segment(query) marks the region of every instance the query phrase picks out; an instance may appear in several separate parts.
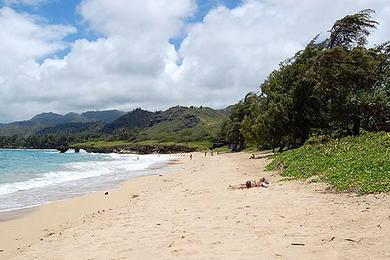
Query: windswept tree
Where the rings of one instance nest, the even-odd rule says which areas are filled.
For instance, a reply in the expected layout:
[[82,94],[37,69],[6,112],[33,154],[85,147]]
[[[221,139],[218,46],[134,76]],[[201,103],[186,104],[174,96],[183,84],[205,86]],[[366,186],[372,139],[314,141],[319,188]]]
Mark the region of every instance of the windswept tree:
[[242,122],[246,116],[250,115],[251,104],[254,102],[257,97],[255,93],[248,93],[244,99],[237,104],[233,106],[231,110],[229,119],[223,123],[221,131],[221,135],[224,142],[228,143],[230,147],[233,151],[240,151],[245,149],[247,143],[245,138],[242,133]]
[[322,102],[322,114],[328,123],[328,128],[332,130],[338,130],[345,134],[359,135],[360,128],[373,129],[375,126],[373,111],[378,112],[378,109],[370,109],[370,107],[374,107],[379,103],[375,101],[375,96],[379,86],[383,84],[386,67],[388,67],[388,54],[381,53],[381,48],[384,52],[389,46],[386,44],[379,48],[366,48],[367,39],[372,29],[376,28],[377,22],[371,19],[371,14],[375,12],[369,8],[353,15],[349,15],[337,21],[332,28],[328,48],[322,51],[312,68],[312,72],[313,78],[316,82],[316,94]]
[[350,49],[356,46],[364,46],[367,42],[367,38],[370,34],[371,29],[375,29],[378,22],[371,19],[371,16],[375,11],[370,9],[366,9],[352,15],[348,15],[341,19],[337,20],[330,31],[329,48],[334,48],[338,46],[342,46],[346,48]]
[[340,129],[346,134],[358,135],[367,110],[365,108],[365,101],[369,95],[375,92],[378,76],[376,69],[380,62],[376,52],[360,47],[356,47],[349,51],[341,47],[338,47],[321,52],[315,64],[312,68],[312,74],[316,84],[315,94],[320,101],[321,107],[321,113],[328,124],[327,128],[334,130]]
[[311,134],[316,133],[338,135],[358,135],[361,129],[371,131],[390,130],[390,43],[385,43],[371,49],[366,46],[367,38],[378,23],[370,18],[374,10],[367,9],[353,15],[349,15],[337,21],[330,31],[330,38],[318,43],[318,36],[313,39],[304,50],[300,51],[293,57],[282,63],[278,69],[271,73],[261,86],[261,94],[257,96],[251,96],[250,103],[247,98],[239,103],[230,120],[225,125],[225,129],[237,135],[230,135],[229,142],[247,143],[261,147],[267,147],[283,149],[290,148],[303,144]]

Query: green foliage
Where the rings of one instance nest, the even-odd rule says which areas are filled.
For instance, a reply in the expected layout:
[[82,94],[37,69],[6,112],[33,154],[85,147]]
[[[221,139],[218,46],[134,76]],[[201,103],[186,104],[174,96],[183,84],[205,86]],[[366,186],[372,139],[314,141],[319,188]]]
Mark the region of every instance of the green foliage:
[[225,153],[229,153],[231,151],[229,147],[227,145],[220,147],[219,147],[211,150],[215,153],[220,153],[218,154]]
[[[97,145],[97,147],[112,147],[121,144],[139,143],[151,141],[154,144],[175,144],[184,144],[190,148],[203,149],[207,149],[211,148],[222,123],[227,117],[227,112],[213,109],[206,107],[184,107],[176,106],[165,111],[151,112],[140,109],[136,109],[107,124],[103,122],[73,122],[81,117],[100,118],[107,120],[122,113],[117,111],[95,112],[87,112],[80,115],[72,113],[63,116],[51,113],[42,114],[35,117],[31,120],[7,125],[0,125],[0,129],[13,127],[16,126],[20,127],[22,133],[6,136],[0,136],[0,147],[18,148],[19,147],[42,148],[57,148],[61,146],[66,146],[78,143],[83,143],[87,145]],[[53,124],[53,126],[43,125],[37,125],[38,120],[40,123]],[[71,122],[63,123],[64,117]],[[34,126],[30,128],[25,128],[24,125]],[[61,124],[54,125],[57,120]]]
[[97,148],[116,148],[125,147],[138,144],[141,145],[157,145],[166,146],[179,145],[190,148],[200,151],[208,150],[212,145],[212,143],[210,142],[205,141],[183,142],[164,142],[153,140],[147,140],[138,142],[124,141],[104,141],[100,140],[98,141],[91,141],[72,144],[71,146],[77,148],[86,148],[90,147]]
[[104,132],[109,133],[117,129],[124,128],[130,130],[138,128],[145,128],[149,126],[154,114],[151,112],[138,108],[128,113],[107,125],[101,130]]
[[[220,136],[221,141],[229,144],[231,150],[235,151],[239,151],[244,150],[246,146],[249,141],[250,143],[249,136],[244,136],[242,129],[244,120],[249,120],[247,119],[250,115],[249,112],[254,102],[257,97],[254,93],[249,93],[244,100],[240,102],[231,108],[229,119],[224,122],[221,129]],[[248,140],[248,142],[246,141],[246,137]]]
[[261,87],[261,95],[250,94],[250,99],[246,98],[238,103],[233,109],[229,120],[225,122],[220,136],[233,147],[250,144],[262,148],[279,148],[280,151],[300,146],[308,139],[311,134],[334,134],[338,136],[359,135],[361,129],[369,131],[390,131],[390,43],[385,43],[374,48],[366,48],[365,43],[371,29],[375,28],[377,22],[371,20],[371,10],[365,10],[353,15],[347,16],[336,22],[332,29],[330,38],[317,44],[318,36],[309,43],[304,50],[300,51],[293,57],[280,64],[280,68],[271,73]]
[[357,135],[361,127],[367,130],[376,127],[377,122],[371,122],[370,126],[366,120],[382,121],[377,118],[378,113],[377,108],[386,110],[379,94],[384,92],[381,79],[382,75],[378,72],[378,68],[384,66],[383,61],[386,58],[379,54],[376,49],[366,49],[361,47],[353,48],[351,51],[341,47],[337,47],[332,49],[322,51],[317,59],[317,63],[311,68],[311,72],[316,83],[315,94],[318,98],[319,103],[322,104],[320,112],[323,120],[329,123],[321,127],[334,130],[335,129],[342,129],[347,134]]
[[74,122],[70,123],[60,124],[55,126],[49,127],[36,131],[36,135],[41,136],[51,134],[76,134],[84,132],[93,132],[100,129],[104,124],[101,122],[91,122],[89,123]]
[[366,9],[352,15],[349,15],[335,22],[335,23],[331,30],[331,35],[329,41],[329,47],[333,48],[337,46],[342,46],[346,48],[350,48],[354,46],[364,46],[370,33],[370,29],[374,29],[378,23],[375,21],[371,20],[371,14],[375,12],[370,9]]
[[219,130],[223,122],[227,118],[226,114],[220,111],[205,107],[195,108],[197,107],[184,107],[176,106],[162,112],[156,112],[154,118],[151,123],[150,126],[139,131],[134,141],[139,142],[147,140],[152,140],[162,142],[171,142],[184,143],[202,141],[212,142],[216,137]]
[[89,147],[100,148],[107,148],[120,147],[128,145],[133,144],[133,142],[127,141],[107,141],[99,140],[97,141],[92,141],[76,143],[72,144],[72,147],[79,148]]
[[10,124],[0,124],[0,136],[11,136],[16,135],[20,137],[26,137],[30,135],[39,135],[54,134],[72,132],[81,132],[86,130],[94,123],[98,124],[109,123],[115,120],[125,113],[124,112],[113,110],[107,111],[94,111],[86,112],[82,114],[70,113],[63,115],[52,113],[43,113],[36,116],[29,120],[9,123]]
[[22,147],[27,148],[33,148],[46,149],[67,146],[76,140],[71,136],[62,134],[51,134],[43,136],[32,135],[25,138],[14,135],[15,136],[0,136],[0,147],[5,148],[18,148]]
[[209,150],[212,145],[212,143],[208,141],[201,141],[181,142],[175,142],[177,141],[169,142],[162,142],[154,140],[145,140],[147,141],[141,141],[136,143],[139,144],[143,144],[147,145],[154,144],[170,146],[171,145],[181,145],[187,147],[192,148],[198,151],[202,151]]
[[366,132],[357,137],[347,137],[340,139],[329,139],[323,136],[309,139],[307,143],[302,147],[281,153],[276,155],[272,163],[266,167],[269,170],[281,170],[281,174],[286,177],[293,179],[307,179],[311,177],[317,180],[326,182],[337,191],[352,191],[361,194],[383,192],[390,192],[390,134],[383,132],[374,133]]

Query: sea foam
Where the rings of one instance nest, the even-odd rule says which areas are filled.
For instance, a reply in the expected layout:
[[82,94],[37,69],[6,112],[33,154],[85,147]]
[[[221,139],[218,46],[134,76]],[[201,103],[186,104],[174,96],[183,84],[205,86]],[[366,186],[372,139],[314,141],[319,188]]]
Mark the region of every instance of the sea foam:
[[[68,197],[71,194],[82,194],[112,186],[120,181],[133,177],[151,174],[147,169],[154,164],[167,162],[174,157],[166,155],[159,156],[157,155],[133,155],[107,154],[98,156],[92,160],[86,161],[67,162],[58,166],[58,170],[53,170],[45,171],[32,175],[30,179],[19,181],[11,181],[0,184],[0,211],[9,210],[13,208],[23,208],[46,203],[55,200]],[[87,155],[79,154],[67,155],[56,154],[51,156],[76,156],[89,156]],[[54,168],[52,164],[50,168]]]

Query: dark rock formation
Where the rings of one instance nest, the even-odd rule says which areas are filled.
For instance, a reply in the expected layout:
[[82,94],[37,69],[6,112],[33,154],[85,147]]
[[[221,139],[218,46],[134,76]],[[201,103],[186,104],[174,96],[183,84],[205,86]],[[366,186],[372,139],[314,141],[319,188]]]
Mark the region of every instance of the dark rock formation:
[[61,146],[56,148],[59,152],[60,150],[60,153],[64,153],[69,150],[69,147],[65,146]]

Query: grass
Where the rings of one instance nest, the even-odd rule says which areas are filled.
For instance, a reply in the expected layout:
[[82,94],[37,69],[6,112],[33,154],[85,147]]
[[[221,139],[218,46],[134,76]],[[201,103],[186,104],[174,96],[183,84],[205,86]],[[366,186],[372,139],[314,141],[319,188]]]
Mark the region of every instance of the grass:
[[164,145],[168,146],[171,145],[180,145],[195,149],[196,150],[200,151],[204,150],[208,150],[212,143],[207,141],[202,141],[182,142],[160,142],[156,140],[146,140],[144,141],[136,142],[136,144],[153,145],[153,144]]
[[219,153],[230,153],[231,151],[231,149],[226,145],[218,148],[213,149],[213,152],[216,153],[216,152]]
[[362,194],[386,192],[390,192],[390,133],[379,132],[381,133],[364,133],[357,137],[348,137],[337,140],[320,140],[320,138],[310,140],[302,147],[275,155],[272,163],[266,167],[269,170],[280,170],[282,175],[290,179],[307,179],[312,177],[317,181],[324,181],[337,191],[350,191]]
[[74,147],[90,147],[105,148],[123,146],[133,144],[132,142],[126,141],[87,141],[89,142],[78,143],[71,145]]

